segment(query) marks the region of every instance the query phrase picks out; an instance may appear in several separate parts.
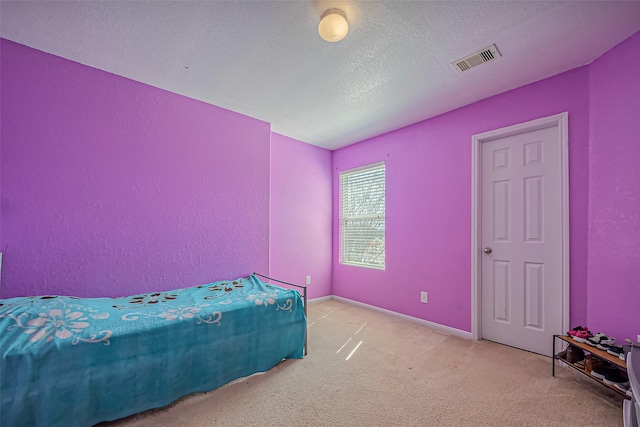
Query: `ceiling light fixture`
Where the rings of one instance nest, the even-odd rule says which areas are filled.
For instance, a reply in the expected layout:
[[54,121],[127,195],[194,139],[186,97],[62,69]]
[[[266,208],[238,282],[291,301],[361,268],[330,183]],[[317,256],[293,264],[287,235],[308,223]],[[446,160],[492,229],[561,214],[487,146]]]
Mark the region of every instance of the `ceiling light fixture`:
[[329,42],[337,42],[343,39],[348,34],[348,24],[346,15],[342,10],[333,8],[325,11],[321,18],[318,28],[318,32],[321,38]]

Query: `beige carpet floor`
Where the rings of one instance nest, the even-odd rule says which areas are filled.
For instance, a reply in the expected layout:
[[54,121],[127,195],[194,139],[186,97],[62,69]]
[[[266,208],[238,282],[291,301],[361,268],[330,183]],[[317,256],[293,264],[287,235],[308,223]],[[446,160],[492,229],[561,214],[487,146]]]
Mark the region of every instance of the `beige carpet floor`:
[[334,300],[329,300],[309,305],[309,355],[301,360],[287,360],[266,373],[235,382],[215,391],[186,397],[165,408],[153,410],[102,426],[305,426],[621,426],[623,398],[587,377],[567,367],[557,367],[556,378],[551,377],[551,359],[488,341],[475,342],[444,334],[397,317]]

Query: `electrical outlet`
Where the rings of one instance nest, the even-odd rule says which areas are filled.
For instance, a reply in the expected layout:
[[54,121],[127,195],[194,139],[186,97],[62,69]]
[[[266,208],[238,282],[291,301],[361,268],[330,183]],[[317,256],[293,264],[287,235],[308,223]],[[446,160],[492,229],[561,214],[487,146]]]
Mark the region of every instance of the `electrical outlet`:
[[311,276],[309,275],[307,276],[306,277],[306,285],[310,285],[311,283]]
[[428,292],[422,291],[421,294],[421,302],[426,304],[427,302],[428,304]]
[[640,334],[638,335],[637,336],[637,340],[636,340],[639,344],[640,342]]

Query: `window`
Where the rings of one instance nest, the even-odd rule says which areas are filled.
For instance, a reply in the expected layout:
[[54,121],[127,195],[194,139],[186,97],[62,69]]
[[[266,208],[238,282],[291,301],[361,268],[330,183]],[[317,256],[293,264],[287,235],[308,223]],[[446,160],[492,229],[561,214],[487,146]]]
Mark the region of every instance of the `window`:
[[385,164],[382,162],[360,168],[340,173],[340,260],[342,264],[381,269],[385,269]]

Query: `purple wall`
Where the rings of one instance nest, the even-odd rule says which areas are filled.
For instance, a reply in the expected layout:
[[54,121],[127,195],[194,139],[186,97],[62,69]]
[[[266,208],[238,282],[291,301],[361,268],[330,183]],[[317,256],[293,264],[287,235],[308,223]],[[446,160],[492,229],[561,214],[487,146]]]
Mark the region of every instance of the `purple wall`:
[[[332,153],[270,132],[266,123],[2,40],[1,47],[0,249],[4,252],[1,297],[55,292],[85,296],[117,295],[172,288],[245,275],[256,269],[296,283],[311,275],[310,296],[338,295],[463,330],[470,330],[471,135],[561,112],[569,111],[570,173],[571,322],[610,333],[620,339],[638,334],[639,313],[633,302],[640,300],[640,169],[634,163],[640,158],[639,81],[628,64],[639,64],[640,37],[639,33],[589,65],[476,103],[423,122],[345,148]],[[387,161],[387,270],[382,271],[343,266],[338,263],[338,223],[330,220],[338,217],[338,172],[382,160]],[[420,290],[430,291],[430,304],[419,303]]]
[[[338,218],[338,172],[382,160],[386,161],[387,173],[386,271],[381,271],[340,265],[338,258],[338,223],[334,221],[333,294],[466,331],[471,329],[471,247],[471,137],[475,134],[567,111],[569,115],[570,165],[571,324],[582,324],[586,320],[588,171],[588,71],[583,67],[473,104],[422,122],[345,148],[334,152],[334,217]],[[429,291],[429,304],[420,304],[420,291]]]
[[589,243],[587,320],[590,328],[612,334],[620,341],[626,338],[636,339],[640,331],[640,78],[637,70],[640,65],[640,32],[631,37],[589,65],[590,91],[589,209]]
[[273,277],[299,284],[305,284],[305,276],[311,275],[312,281],[308,289],[310,298],[314,298],[331,295],[332,217],[332,194],[331,177],[332,155],[330,151],[301,142],[272,132],[271,137],[271,209],[270,270]]
[[83,296],[111,296],[188,286],[246,275],[254,270],[269,271],[269,124],[13,43],[2,39],[1,76],[2,95],[1,106],[1,207],[3,264],[1,297],[53,293]]

